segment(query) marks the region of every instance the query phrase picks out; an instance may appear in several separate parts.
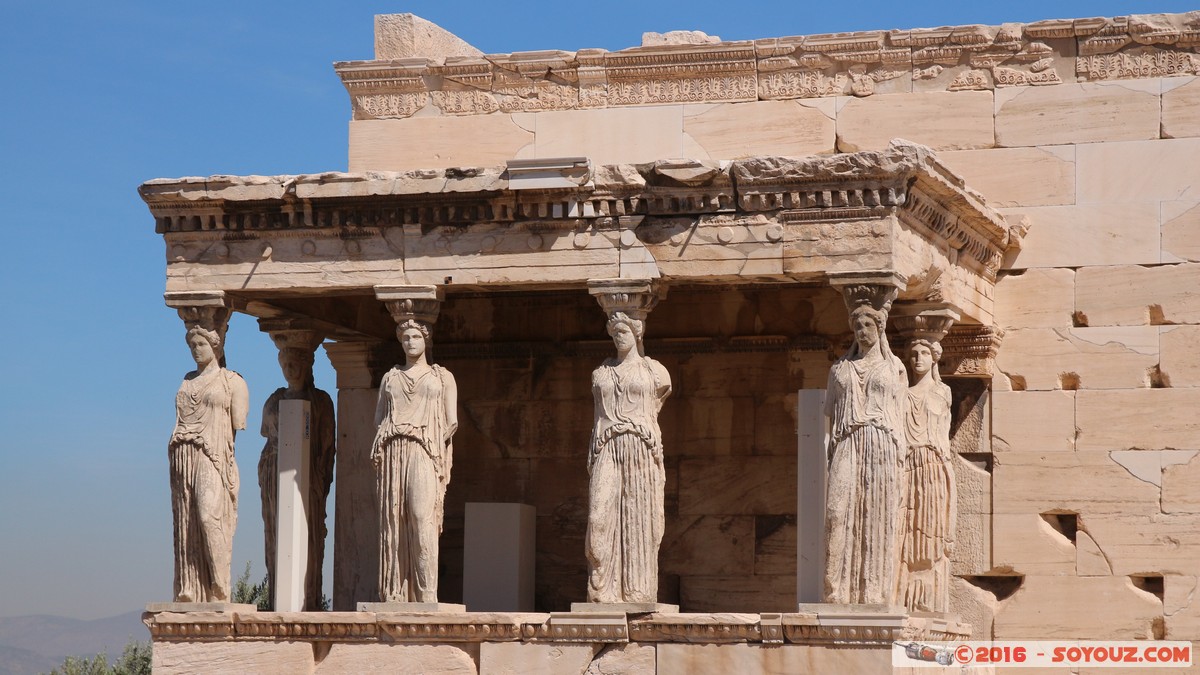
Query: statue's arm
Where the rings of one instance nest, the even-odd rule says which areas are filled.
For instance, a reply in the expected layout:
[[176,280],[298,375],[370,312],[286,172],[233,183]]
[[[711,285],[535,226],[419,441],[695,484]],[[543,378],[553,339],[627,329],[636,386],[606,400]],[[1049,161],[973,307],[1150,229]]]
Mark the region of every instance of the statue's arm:
[[445,409],[445,414],[447,423],[446,440],[448,442],[450,438],[456,431],[458,426],[457,405],[458,392],[455,379],[451,373],[447,370],[443,369],[443,393]]
[[661,401],[666,399],[672,393],[672,383],[669,371],[659,362],[653,359],[648,359],[655,377],[656,393],[657,398]]
[[323,447],[333,447],[336,440],[336,417],[332,399],[329,394],[321,390],[317,390],[318,405],[321,409],[317,412],[322,421],[321,428],[321,438],[319,439]]
[[391,373],[385,373],[380,383],[374,422],[375,426],[378,427],[382,424],[387,413],[387,383]]
[[243,378],[230,370],[229,374],[231,397],[230,414],[233,431],[245,429],[249,407],[249,395],[248,388]]

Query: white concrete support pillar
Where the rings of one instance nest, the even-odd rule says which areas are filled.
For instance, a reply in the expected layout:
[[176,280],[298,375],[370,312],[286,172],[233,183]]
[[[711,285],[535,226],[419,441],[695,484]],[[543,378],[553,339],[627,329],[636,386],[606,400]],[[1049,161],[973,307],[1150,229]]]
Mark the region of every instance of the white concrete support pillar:
[[828,419],[824,414],[826,389],[806,389],[798,391],[798,449],[797,554],[797,603],[818,603],[824,600],[825,535],[824,529],[828,462]]
[[530,505],[514,503],[467,503],[465,507],[463,599],[468,611],[507,611],[534,612],[534,585],[536,508]]
[[374,422],[379,383],[383,373],[396,363],[397,346],[376,341],[340,341],[323,345],[336,372],[338,389],[337,404],[338,435],[335,480],[336,490],[334,546],[334,573],[332,610],[355,611],[358,602],[375,602],[378,598],[379,527],[374,468],[369,457],[376,430]]
[[276,540],[277,544],[275,579],[275,611],[303,611],[305,604],[305,583],[308,559],[308,541],[307,502],[309,494],[311,438],[311,403],[305,400],[284,400],[279,402],[279,424],[277,522]]

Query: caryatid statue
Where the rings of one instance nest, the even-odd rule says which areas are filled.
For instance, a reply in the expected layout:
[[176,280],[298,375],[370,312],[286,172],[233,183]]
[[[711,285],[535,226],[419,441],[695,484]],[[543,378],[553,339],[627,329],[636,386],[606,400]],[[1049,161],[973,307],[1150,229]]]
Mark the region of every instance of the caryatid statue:
[[613,339],[617,354],[593,371],[594,422],[587,461],[590,478],[586,552],[588,563],[588,601],[595,603],[656,603],[658,588],[658,555],[665,524],[664,505],[665,475],[662,440],[658,417],[662,404],[671,392],[671,378],[662,364],[644,355],[643,342],[646,316],[659,297],[649,283],[615,279],[588,284],[608,316],[607,332]]
[[458,427],[456,382],[449,370],[428,361],[433,325],[436,320],[442,296],[437,287],[410,286],[404,287],[376,287],[377,297],[384,301],[397,323],[397,333],[406,361],[394,367],[381,378],[375,419],[378,426],[371,457],[376,468],[380,526],[379,599],[384,602],[437,603],[439,544],[444,512],[444,500],[452,465],[452,437]]
[[280,402],[284,400],[306,400],[311,404],[308,496],[305,501],[308,536],[304,611],[317,611],[321,608],[324,549],[327,534],[326,505],[333,477],[336,436],[334,406],[329,394],[315,387],[313,379],[314,353],[323,337],[315,331],[278,325],[278,321],[260,320],[260,326],[270,334],[279,351],[278,358],[287,386],[279,388],[270,395],[263,407],[261,433],[266,440],[258,466],[258,478],[261,494],[265,552],[271,607],[275,601],[279,473],[278,467]]
[[176,396],[176,423],[168,445],[174,537],[174,598],[176,602],[229,602],[231,593],[231,565],[233,536],[236,527],[239,476],[234,454],[235,431],[245,428],[249,402],[248,388],[241,376],[224,367],[223,346],[229,315],[221,293],[167,295],[167,304],[177,309],[187,328],[186,339],[197,368],[186,374]]
[[847,354],[834,363],[829,374],[825,413],[830,419],[829,465],[826,507],[826,550],[825,602],[845,604],[895,604],[899,580],[900,547],[905,499],[903,405],[908,387],[903,363],[890,351],[885,334],[888,312],[897,292],[896,286],[883,283],[853,283],[842,287],[854,340]]
[[919,311],[902,317],[898,323],[899,333],[909,339],[903,354],[910,369],[910,382],[904,409],[904,425],[907,447],[905,461],[906,489],[905,519],[901,552],[900,599],[909,610],[949,612],[950,568],[956,528],[957,497],[953,455],[950,445],[951,389],[941,381],[938,365],[942,352],[940,341],[959,315],[953,309],[943,308]]

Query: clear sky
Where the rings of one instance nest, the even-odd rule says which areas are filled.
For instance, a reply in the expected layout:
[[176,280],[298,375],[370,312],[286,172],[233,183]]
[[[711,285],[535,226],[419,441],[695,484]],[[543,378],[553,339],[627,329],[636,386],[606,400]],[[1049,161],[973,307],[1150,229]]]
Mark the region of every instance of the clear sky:
[[[163,304],[165,248],[135,187],[150,178],[219,174],[279,174],[345,170],[349,101],[330,63],[372,58],[374,14],[410,12],[434,21],[487,53],[596,47],[613,50],[636,45],[642,32],[690,29],[736,39],[873,29],[1032,21],[1041,19],[1187,11],[1195,7],[1178,1],[840,2],[627,1],[456,2],[441,0],[381,2],[172,2],[4,0],[0,4],[0,225],[4,249],[0,273],[0,617],[38,613],[93,619],[139,609],[147,602],[171,599],[171,523],[166,447],[173,423],[174,392],[191,363],[180,319]],[[273,346],[251,318],[234,316],[227,342],[227,364],[244,375],[252,392],[251,420],[236,444],[243,484],[234,554],[235,575],[250,561],[257,580],[263,573],[257,474],[259,413],[266,396],[282,383]],[[334,394],[332,370],[319,353],[317,384]]]

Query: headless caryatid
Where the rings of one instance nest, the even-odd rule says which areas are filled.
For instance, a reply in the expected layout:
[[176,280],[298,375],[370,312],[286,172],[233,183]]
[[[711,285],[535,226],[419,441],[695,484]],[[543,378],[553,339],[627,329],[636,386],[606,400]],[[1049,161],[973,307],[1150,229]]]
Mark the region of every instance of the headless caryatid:
[[910,342],[906,351],[912,382],[906,397],[904,425],[908,450],[905,461],[907,491],[902,551],[901,587],[903,603],[911,610],[949,612],[950,559],[953,550],[956,525],[956,487],[950,443],[951,391],[940,379],[937,364],[942,352],[940,342],[916,338]]
[[894,604],[897,596],[905,484],[903,471],[905,446],[902,407],[907,385],[903,363],[888,348],[885,332],[887,313],[896,290],[865,286],[845,289],[854,341],[848,353],[834,364],[829,375],[826,410],[831,422],[826,517],[827,548],[825,582],[826,602],[844,604]]
[[234,439],[237,430],[245,428],[248,405],[248,391],[244,380],[236,373],[223,367],[223,341],[228,312],[222,308],[180,308],[180,314],[188,325],[187,341],[197,368],[185,376],[176,397],[177,421],[168,446],[174,535],[174,597],[176,602],[228,602],[230,598],[232,545],[236,525],[239,478],[234,452]]
[[324,547],[327,534],[326,507],[333,476],[336,436],[334,406],[330,395],[314,386],[313,377],[314,352],[321,339],[319,335],[305,330],[272,331],[272,337],[279,349],[279,362],[287,384],[270,395],[263,408],[261,433],[266,440],[258,466],[258,477],[261,494],[265,552],[271,607],[275,606],[279,475],[278,464],[279,436],[279,403],[284,400],[307,400],[311,405],[309,476],[306,515],[308,530],[304,611],[321,610]]

